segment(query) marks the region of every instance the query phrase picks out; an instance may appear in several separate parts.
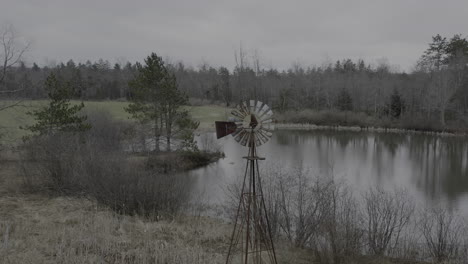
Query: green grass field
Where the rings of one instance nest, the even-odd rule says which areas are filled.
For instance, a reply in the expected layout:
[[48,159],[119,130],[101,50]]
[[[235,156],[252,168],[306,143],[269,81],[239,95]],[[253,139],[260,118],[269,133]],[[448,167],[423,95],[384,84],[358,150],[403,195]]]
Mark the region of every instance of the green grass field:
[[[4,140],[9,141],[15,141],[25,136],[28,132],[20,128],[21,126],[32,125],[34,121],[32,117],[26,114],[28,112],[37,109],[48,102],[44,100],[26,100],[21,103],[21,105],[1,111],[0,112],[0,131],[4,136]],[[204,130],[214,130],[214,121],[219,120],[226,120],[230,110],[224,107],[213,105],[208,105],[204,106],[186,106],[194,119],[200,121],[200,125],[199,129]],[[110,113],[114,118],[122,120],[131,120],[130,116],[124,109],[128,104],[128,102],[112,101],[85,101],[85,109],[105,111]],[[0,101],[0,106],[9,102]]]

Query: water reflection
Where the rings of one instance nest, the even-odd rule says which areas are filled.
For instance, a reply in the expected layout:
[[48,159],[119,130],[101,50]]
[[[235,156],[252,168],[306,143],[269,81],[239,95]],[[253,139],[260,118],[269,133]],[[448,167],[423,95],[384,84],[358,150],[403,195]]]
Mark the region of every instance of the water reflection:
[[[381,133],[338,131],[275,131],[273,138],[266,145],[259,147],[259,153],[266,157],[266,161],[262,162],[259,166],[270,167],[279,166],[284,169],[300,167],[318,174],[332,174],[336,177],[344,178],[349,184],[358,189],[365,189],[375,184],[390,188],[398,186],[407,188],[417,200],[433,203],[441,200],[468,211],[468,154],[468,145],[463,137],[446,137],[416,134]],[[204,190],[213,202],[221,202],[224,197],[223,187],[242,175],[245,164],[241,157],[245,155],[247,149],[238,145],[232,138],[228,137],[219,141],[227,157],[205,168],[191,172],[197,179],[199,188]]]
[[415,171],[414,176],[414,181],[417,186],[425,190],[426,195],[432,199],[436,199],[442,195],[450,200],[456,200],[462,195],[468,192],[467,145],[464,139],[453,137],[440,137],[423,135],[425,136],[411,137],[411,144],[408,144],[409,156],[413,164],[412,169]]

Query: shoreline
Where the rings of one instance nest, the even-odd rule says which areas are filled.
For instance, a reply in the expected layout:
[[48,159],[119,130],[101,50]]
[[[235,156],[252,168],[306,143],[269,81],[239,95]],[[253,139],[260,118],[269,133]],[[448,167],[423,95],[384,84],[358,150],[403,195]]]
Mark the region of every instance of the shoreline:
[[340,125],[336,126],[318,125],[307,123],[275,123],[275,129],[284,130],[304,130],[308,131],[317,130],[326,130],[341,131],[364,132],[389,133],[397,133],[404,134],[402,133],[411,134],[419,134],[436,136],[453,137],[464,137],[468,135],[465,133],[444,132],[436,131],[428,131],[416,130],[397,128],[369,127],[351,126],[344,126]]

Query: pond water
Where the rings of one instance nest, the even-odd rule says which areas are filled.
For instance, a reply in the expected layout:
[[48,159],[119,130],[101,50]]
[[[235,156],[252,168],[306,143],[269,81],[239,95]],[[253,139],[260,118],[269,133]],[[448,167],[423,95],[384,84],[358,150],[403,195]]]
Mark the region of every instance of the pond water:
[[[411,133],[360,132],[348,131],[327,131],[323,130],[303,131],[277,130],[270,141],[258,148],[259,155],[265,157],[266,161],[260,161],[260,169],[265,172],[269,169],[289,170],[298,168],[309,172],[314,175],[332,175],[336,178],[343,179],[357,191],[364,191],[371,186],[377,185],[387,189],[404,187],[414,197],[415,201],[425,203],[443,203],[460,210],[464,213],[468,213],[468,144],[465,137],[428,135]],[[239,145],[231,136],[216,141],[227,157],[205,167],[190,172],[195,182],[196,190],[204,194],[205,199],[214,204],[221,203],[226,199],[226,189],[227,185],[237,181],[243,176],[246,160],[241,158],[247,154],[247,148]],[[208,135],[214,138],[214,134]]]

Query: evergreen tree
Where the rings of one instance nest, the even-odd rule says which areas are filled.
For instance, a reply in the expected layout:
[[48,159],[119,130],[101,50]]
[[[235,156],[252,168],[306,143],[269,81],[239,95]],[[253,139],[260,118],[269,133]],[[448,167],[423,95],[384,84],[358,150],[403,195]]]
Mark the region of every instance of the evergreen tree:
[[468,41],[466,38],[462,38],[461,35],[457,34],[448,41],[448,42],[445,49],[445,54],[446,52],[447,56],[444,62],[444,63],[449,64],[455,60],[460,57],[464,57],[468,56]]
[[73,92],[69,83],[62,83],[58,81],[54,73],[51,73],[46,80],[45,85],[50,101],[48,105],[41,108],[41,109],[27,113],[35,118],[36,123],[31,126],[27,126],[26,129],[39,134],[52,134],[58,132],[80,132],[88,130],[92,127],[86,121],[87,117],[79,114],[80,111],[84,108],[84,104],[73,105],[70,101],[73,96]]
[[224,67],[222,67],[219,69],[219,73],[221,81],[221,88],[223,95],[224,102],[225,102],[227,107],[229,107],[231,103],[232,99],[232,93],[230,85],[230,74],[228,69]]
[[390,106],[389,104],[390,115],[395,118],[399,118],[404,110],[404,102],[401,96],[395,88],[390,98]]
[[352,99],[347,89],[343,88],[338,95],[337,102],[336,101],[337,108],[341,111],[352,111],[353,108]]
[[432,38],[432,43],[429,44],[429,48],[426,50],[418,63],[418,65],[424,69],[429,70],[436,69],[434,70],[439,70],[442,65],[447,58],[446,49],[447,51],[447,39],[438,34]]
[[130,92],[130,98],[131,103],[125,110],[132,115],[133,118],[137,119],[142,123],[152,123],[154,133],[155,151],[160,151],[160,139],[162,135],[162,122],[160,109],[161,97],[160,95],[162,87],[167,80],[168,73],[161,58],[154,53],[145,59],[145,67],[138,63],[136,65],[138,72],[137,76],[133,80],[129,82]]
[[40,67],[35,63],[33,63],[32,70],[36,72],[39,71],[40,71]]
[[175,76],[169,73],[161,57],[153,52],[145,61],[145,65],[137,64],[138,74],[129,84],[130,88],[130,99],[131,103],[126,109],[133,117],[144,123],[152,123],[154,133],[155,147],[155,151],[160,151],[160,139],[164,134],[166,139],[166,149],[170,152],[173,137],[179,134],[182,134],[188,130],[191,133],[199,124],[189,118],[188,111],[181,107],[189,102],[187,95],[178,89]]

